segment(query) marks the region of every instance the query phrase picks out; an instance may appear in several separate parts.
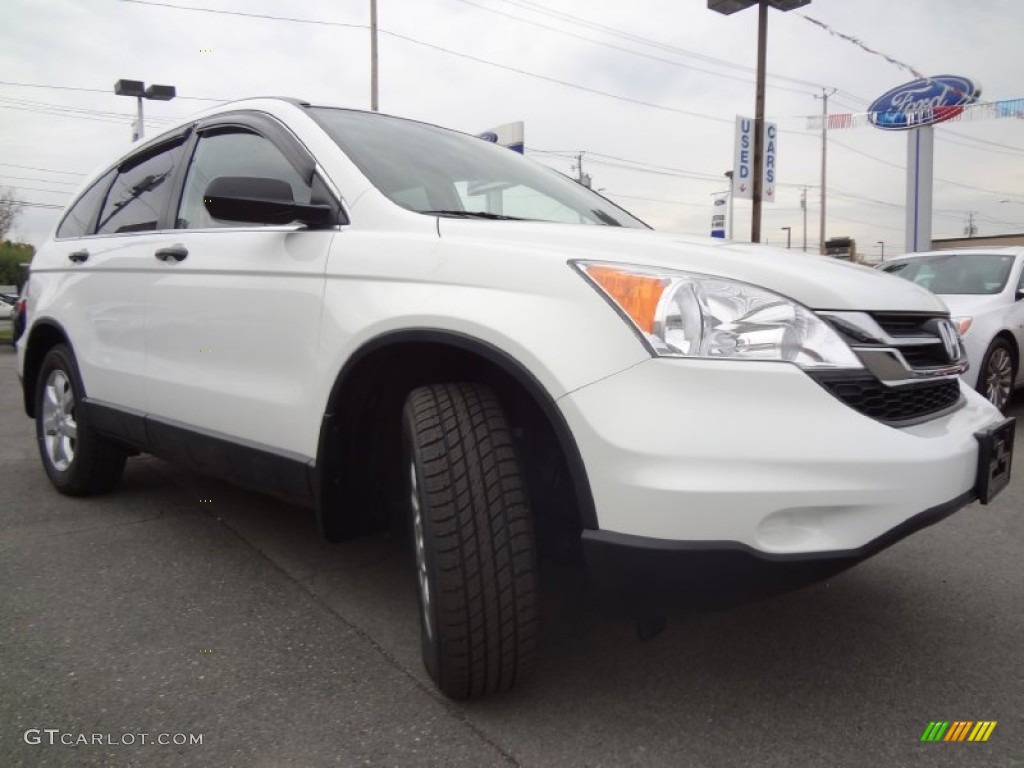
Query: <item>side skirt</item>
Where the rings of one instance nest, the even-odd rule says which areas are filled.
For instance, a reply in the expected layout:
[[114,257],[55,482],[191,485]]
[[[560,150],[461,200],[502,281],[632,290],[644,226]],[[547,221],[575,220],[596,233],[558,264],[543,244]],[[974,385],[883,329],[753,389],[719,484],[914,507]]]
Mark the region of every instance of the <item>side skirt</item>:
[[92,424],[101,434],[135,448],[204,474],[218,477],[248,489],[264,492],[291,503],[310,508],[314,507],[312,484],[315,460],[295,453],[279,451],[263,444],[231,438],[220,433],[200,429],[147,415],[142,412],[124,409],[86,397],[82,403]]

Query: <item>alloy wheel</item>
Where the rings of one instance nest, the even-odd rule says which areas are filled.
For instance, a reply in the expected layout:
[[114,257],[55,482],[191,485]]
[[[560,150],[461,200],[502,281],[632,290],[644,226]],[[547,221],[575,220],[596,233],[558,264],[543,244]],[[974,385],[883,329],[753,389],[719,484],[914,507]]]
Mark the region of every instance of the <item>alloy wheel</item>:
[[418,587],[420,595],[423,615],[423,623],[429,640],[433,640],[434,633],[430,589],[427,566],[422,515],[415,461],[410,461],[410,486],[411,490],[410,499],[413,515],[413,529]]
[[43,428],[43,438],[48,458],[54,468],[61,472],[66,471],[74,460],[77,437],[77,423],[75,419],[75,408],[74,395],[69,378],[62,370],[56,369],[50,372],[45,385],[42,414]]
[[985,394],[992,404],[1001,409],[1005,406],[1009,399],[1012,383],[1013,367],[1009,351],[1002,347],[996,347],[990,354],[986,368],[983,373],[985,384]]

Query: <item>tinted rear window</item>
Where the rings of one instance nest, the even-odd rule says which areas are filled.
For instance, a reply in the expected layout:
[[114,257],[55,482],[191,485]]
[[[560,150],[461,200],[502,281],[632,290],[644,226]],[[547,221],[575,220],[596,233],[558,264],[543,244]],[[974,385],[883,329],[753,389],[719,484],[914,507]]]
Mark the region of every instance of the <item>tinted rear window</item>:
[[98,212],[105,198],[108,189],[113,178],[117,174],[114,169],[105,174],[80,196],[67,213],[57,230],[57,238],[76,238],[91,234],[94,230]]

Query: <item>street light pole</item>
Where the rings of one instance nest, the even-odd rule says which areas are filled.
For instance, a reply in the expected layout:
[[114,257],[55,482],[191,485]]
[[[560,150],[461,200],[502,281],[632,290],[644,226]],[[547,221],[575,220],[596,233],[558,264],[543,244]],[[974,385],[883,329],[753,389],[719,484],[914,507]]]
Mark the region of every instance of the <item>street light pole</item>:
[[782,230],[786,231],[787,235],[787,249],[791,248],[791,226],[786,226],[781,228]]
[[803,242],[802,249],[805,253],[807,250],[807,187],[804,187],[801,192],[801,199],[800,201],[803,214]]
[[835,88],[830,92],[823,88],[821,97],[823,105],[822,116],[822,136],[820,181],[821,187],[821,199],[819,244],[820,254],[825,255],[826,251],[826,180],[827,158],[827,141],[828,99],[835,92]]
[[133,142],[138,140],[144,137],[144,124],[143,101],[143,96],[137,96],[137,117],[135,130],[133,132]]
[[875,243],[880,246],[881,251],[880,252],[880,260],[884,262],[884,253],[885,245],[884,241],[880,240]]

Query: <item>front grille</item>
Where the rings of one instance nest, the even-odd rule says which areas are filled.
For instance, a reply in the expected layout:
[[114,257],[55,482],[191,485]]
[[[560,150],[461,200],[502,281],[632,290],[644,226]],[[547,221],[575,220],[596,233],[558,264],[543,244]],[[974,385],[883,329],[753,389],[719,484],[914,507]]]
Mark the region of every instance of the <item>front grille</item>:
[[898,424],[921,420],[955,406],[960,400],[959,379],[943,379],[938,381],[894,387],[885,385],[870,376],[859,376],[829,377],[815,377],[819,384],[834,396],[861,413],[874,419],[891,424]]
[[933,335],[931,331],[925,328],[926,324],[935,319],[935,315],[925,314],[882,312],[871,313],[876,322],[892,337],[897,337]]
[[949,366],[951,361],[942,344],[934,344],[917,347],[904,346],[897,347],[909,365],[914,369]]

